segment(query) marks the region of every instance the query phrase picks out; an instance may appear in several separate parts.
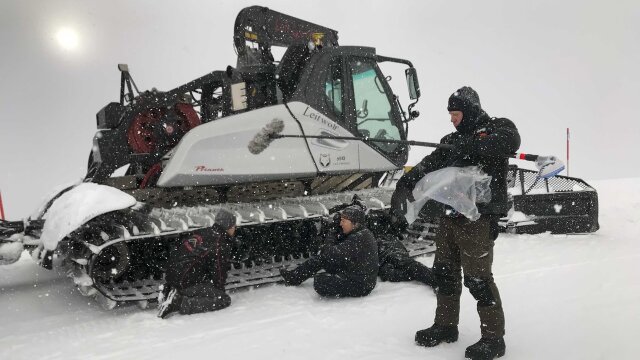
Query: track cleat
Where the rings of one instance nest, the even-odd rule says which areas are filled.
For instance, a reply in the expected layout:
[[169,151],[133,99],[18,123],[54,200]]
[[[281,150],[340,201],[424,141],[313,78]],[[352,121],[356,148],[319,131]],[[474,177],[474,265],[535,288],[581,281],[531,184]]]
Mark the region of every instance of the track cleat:
[[466,348],[465,357],[469,359],[476,360],[489,360],[501,357],[505,354],[506,346],[503,338],[497,338],[493,339],[489,338],[481,338],[478,342]]
[[429,328],[417,331],[415,337],[415,341],[417,345],[428,347],[433,347],[439,344],[443,341],[449,343],[454,342],[458,340],[458,330],[457,326],[445,326],[434,324]]

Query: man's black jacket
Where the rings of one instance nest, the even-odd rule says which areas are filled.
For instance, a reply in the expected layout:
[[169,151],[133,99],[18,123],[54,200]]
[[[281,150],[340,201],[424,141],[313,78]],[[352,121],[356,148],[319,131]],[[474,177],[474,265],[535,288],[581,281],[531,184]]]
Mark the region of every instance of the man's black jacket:
[[479,166],[483,171],[492,177],[490,185],[492,198],[490,202],[477,204],[479,212],[483,214],[491,214],[506,215],[510,207],[508,200],[506,179],[508,171],[508,157],[517,151],[520,145],[520,137],[517,129],[513,122],[505,118],[490,118],[484,111],[479,117],[472,135],[464,135],[458,132],[451,133],[443,137],[439,143],[456,145],[464,140],[468,146],[468,155],[463,156],[452,150],[437,148],[410,171],[399,180],[396,186],[398,190],[408,189],[412,190],[417,182],[428,173],[437,170],[447,167]]
[[230,238],[224,229],[215,223],[211,228],[200,230],[189,236],[182,239],[171,249],[166,274],[166,280],[169,285],[180,289],[184,289],[197,284],[210,283],[219,289],[224,290],[229,266],[230,246]]
[[328,273],[335,274],[353,281],[361,283],[366,286],[373,288],[375,285],[378,272],[378,252],[376,240],[369,229],[361,227],[355,229],[347,235],[341,238],[337,244],[323,247],[320,255],[325,269]]

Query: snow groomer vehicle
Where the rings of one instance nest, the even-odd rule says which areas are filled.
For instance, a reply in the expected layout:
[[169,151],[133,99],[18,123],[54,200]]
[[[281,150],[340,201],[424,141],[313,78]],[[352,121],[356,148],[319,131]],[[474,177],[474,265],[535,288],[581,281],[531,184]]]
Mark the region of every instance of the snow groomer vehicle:
[[[237,55],[237,66],[212,72],[169,91],[139,91],[126,65],[118,65],[121,76],[119,101],[109,103],[97,113],[97,125],[84,182],[62,190],[44,205],[37,215],[23,221],[0,221],[0,262],[13,263],[26,248],[43,267],[64,269],[85,296],[94,296],[105,308],[112,308],[120,302],[138,302],[142,307],[155,298],[163,281],[169,248],[177,241],[213,225],[217,211],[223,207],[237,214],[238,235],[226,289],[258,285],[281,280],[277,269],[303,261],[319,249],[320,239],[333,211],[355,200],[367,206],[370,226],[385,228],[394,181],[402,174],[410,146],[418,144],[407,140],[409,123],[419,115],[413,108],[421,95],[416,70],[409,60],[379,55],[373,47],[339,45],[337,31],[258,6],[241,9],[235,22],[233,42]],[[589,232],[597,230],[597,192],[582,180],[559,176],[541,179],[535,171],[512,168],[514,211],[519,215],[513,222],[505,218],[504,229],[516,232]],[[427,218],[414,222],[403,235],[403,241],[414,257],[434,250],[431,239],[436,223]],[[381,63],[403,67],[410,103],[405,110],[390,84],[391,78],[381,72]],[[282,59],[274,59],[275,49],[282,49]]]

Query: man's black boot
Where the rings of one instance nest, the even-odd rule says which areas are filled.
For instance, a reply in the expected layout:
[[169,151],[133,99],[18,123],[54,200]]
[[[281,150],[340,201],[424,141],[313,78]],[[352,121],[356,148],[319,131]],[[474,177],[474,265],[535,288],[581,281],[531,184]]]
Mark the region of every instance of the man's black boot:
[[291,270],[287,270],[283,268],[282,267],[279,271],[284,281],[285,285],[290,286],[297,286],[303,283],[309,277],[303,276],[302,277],[298,270],[297,269]]
[[283,268],[279,270],[282,277],[286,286],[296,286],[301,284],[305,281],[311,277],[317,272],[322,269],[322,261],[317,257],[313,257],[302,263],[292,270],[287,270]]
[[445,342],[449,343],[457,341],[458,337],[458,330],[457,326],[443,326],[436,324],[434,324],[429,328],[417,331],[415,337],[415,341],[418,345],[428,347],[432,347],[437,345],[444,341]]
[[489,360],[501,357],[505,354],[506,347],[503,338],[481,338],[478,342],[466,348],[465,357],[474,360]]

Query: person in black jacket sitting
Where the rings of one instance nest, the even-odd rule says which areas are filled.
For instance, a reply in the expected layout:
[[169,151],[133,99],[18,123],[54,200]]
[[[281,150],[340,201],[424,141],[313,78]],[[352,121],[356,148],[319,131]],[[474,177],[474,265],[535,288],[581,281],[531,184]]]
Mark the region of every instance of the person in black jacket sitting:
[[[332,235],[328,244],[324,245],[319,255],[313,257],[292,270],[281,269],[280,273],[286,285],[291,286],[299,285],[309,278],[314,276],[314,288],[319,295],[326,297],[358,297],[367,295],[375,288],[378,272],[378,254],[376,241],[371,231],[364,226],[365,218],[364,210],[357,206],[350,206],[342,210],[340,224],[342,230],[341,234]],[[325,273],[315,274],[324,268]],[[335,245],[330,243],[335,241]]]
[[216,214],[213,227],[195,231],[190,235],[181,239],[170,251],[168,266],[166,274],[166,283],[159,297],[158,316],[165,319],[169,314],[178,311],[182,314],[192,314],[223,309],[229,306],[231,302],[229,295],[225,293],[225,284],[229,267],[230,247],[231,238],[235,236],[236,226],[236,216],[223,209]]

